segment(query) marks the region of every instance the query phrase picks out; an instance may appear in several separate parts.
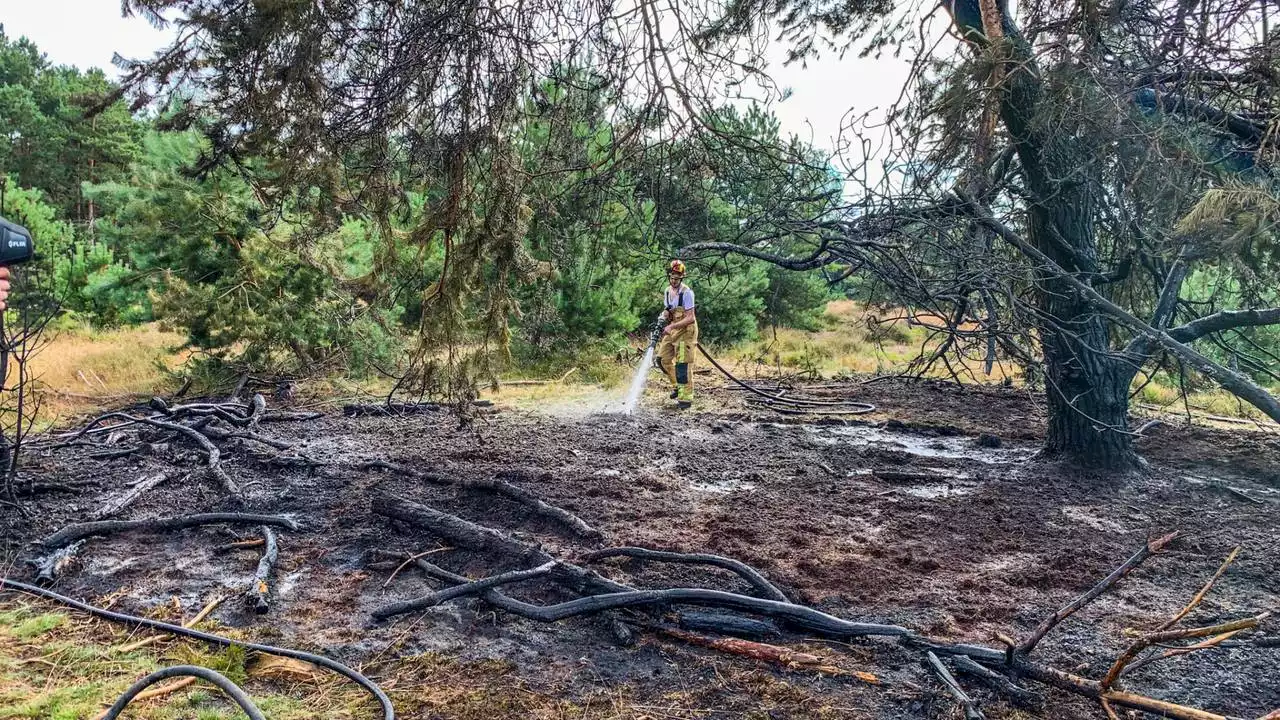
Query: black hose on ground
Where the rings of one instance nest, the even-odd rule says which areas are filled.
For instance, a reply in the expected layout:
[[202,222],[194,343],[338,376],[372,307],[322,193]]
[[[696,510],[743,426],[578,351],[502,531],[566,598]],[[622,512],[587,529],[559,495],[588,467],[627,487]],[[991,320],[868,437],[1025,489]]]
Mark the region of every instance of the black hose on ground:
[[[813,406],[829,408],[825,411],[813,411],[818,414],[830,414],[849,415],[864,414],[874,412],[876,408],[873,404],[854,401],[842,400],[824,400],[800,398],[785,398],[780,395],[771,394],[752,386],[736,377],[716,361],[704,347],[698,344],[697,348],[712,365],[727,378],[744,389],[767,400],[767,404],[771,406],[775,404],[786,405],[796,408]],[[802,413],[810,411],[794,410],[789,411],[793,413]],[[841,410],[831,410],[830,408],[839,406]],[[777,408],[771,408],[783,412],[788,411]]]
[[183,676],[193,676],[207,681],[215,685],[234,700],[251,720],[267,720],[245,692],[226,677],[208,668],[189,665],[180,665],[161,669],[146,676],[128,688],[103,716],[103,720],[115,720],[130,702],[147,687],[167,678]]
[[389,698],[379,686],[360,673],[332,659],[303,651],[234,640],[229,638],[181,626],[99,608],[43,588],[0,576],[0,590],[6,589],[25,593],[52,600],[97,617],[114,622],[149,628],[199,640],[224,647],[237,646],[257,652],[296,659],[323,667],[344,676],[358,684],[371,694],[379,703],[385,720],[395,720],[394,708]]

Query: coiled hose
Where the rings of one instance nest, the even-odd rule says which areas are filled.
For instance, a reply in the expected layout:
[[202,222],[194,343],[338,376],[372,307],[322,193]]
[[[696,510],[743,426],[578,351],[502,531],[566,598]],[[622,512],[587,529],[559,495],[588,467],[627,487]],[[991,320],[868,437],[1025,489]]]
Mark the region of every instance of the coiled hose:
[[[130,615],[100,608],[40,587],[7,578],[0,577],[0,589],[22,592],[52,600],[97,617],[114,622],[153,629],[199,640],[223,647],[239,646],[248,650],[305,661],[325,668],[344,676],[358,684],[372,695],[380,705],[385,720],[395,720],[394,708],[389,698],[379,686],[360,673],[332,659],[303,651],[234,640],[229,638],[160,621]],[[250,712],[250,717],[259,720],[263,717]],[[124,705],[117,701],[118,708],[123,709]],[[170,670],[190,666],[176,666]],[[109,714],[108,718],[116,717]]]
[[[847,400],[828,400],[804,398],[785,398],[778,394],[772,394],[759,389],[739,379],[718,363],[702,345],[698,343],[697,348],[712,365],[727,378],[744,389],[765,399],[762,403],[771,406],[780,405],[789,406],[795,409],[789,410],[774,407],[775,410],[800,414],[821,414],[854,415],[874,412],[876,408],[874,404]],[[824,409],[802,409],[800,408],[826,408]]]

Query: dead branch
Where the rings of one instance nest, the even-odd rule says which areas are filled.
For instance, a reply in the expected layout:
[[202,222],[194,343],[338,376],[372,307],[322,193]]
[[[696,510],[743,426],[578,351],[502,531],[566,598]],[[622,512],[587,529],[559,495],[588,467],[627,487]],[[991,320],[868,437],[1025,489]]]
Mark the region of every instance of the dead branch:
[[595,551],[583,557],[583,562],[590,563],[613,557],[624,557],[673,563],[710,565],[732,571],[747,582],[767,599],[783,602],[790,602],[789,598],[755,569],[737,560],[712,554],[668,552],[637,547],[615,547]]
[[1011,697],[1017,702],[1030,705],[1039,703],[1044,699],[1038,694],[1027,690],[1018,685],[1005,676],[975,661],[967,655],[951,655],[950,659],[956,670],[962,673],[978,678],[997,690]]
[[395,578],[403,569],[414,561],[426,556],[453,549],[448,547],[440,547],[435,549],[418,553],[408,557],[397,565],[382,586],[384,588],[388,587]]
[[[492,588],[481,591],[480,596],[486,603],[517,616],[545,622],[552,621],[540,612],[541,607],[511,598]],[[429,577],[458,585],[472,583],[471,579],[450,571],[421,558],[404,553],[399,553],[374,549],[372,555],[377,556],[388,557],[412,563]]]
[[228,431],[209,424],[202,431],[211,439],[220,441],[231,439],[244,439],[256,442],[278,450],[293,450],[293,444],[265,436],[255,431],[247,429]]
[[1156,632],[1167,630],[1183,619],[1198,605],[1235,560],[1240,552],[1240,546],[1236,546],[1230,553],[1214,574],[1183,609],[1155,629]]
[[938,676],[944,687],[960,706],[963,710],[966,720],[986,720],[984,715],[973,700],[966,693],[951,673],[934,652],[930,651],[926,653],[927,666]]
[[270,590],[269,583],[270,576],[278,559],[278,548],[276,535],[269,525],[262,525],[261,530],[264,542],[264,550],[257,567],[252,587],[246,595],[246,600],[253,605],[257,614],[266,614],[270,608],[268,600]]
[[102,520],[117,514],[137,500],[140,496],[164,483],[173,477],[175,473],[157,473],[145,477],[131,488],[114,500],[110,500],[97,511],[90,516],[92,520]]
[[1018,646],[1017,651],[1022,654],[1029,654],[1044,636],[1065,619],[1101,595],[1150,557],[1161,550],[1179,534],[1174,532],[1149,542],[1102,581],[1087,592],[1074,600],[1040,623],[1027,639]]
[[782,633],[775,623],[768,621],[745,618],[725,613],[720,613],[693,611],[683,611],[678,614],[677,623],[683,629],[700,632],[709,632],[755,640],[777,639],[781,637]]
[[451,485],[468,489],[492,492],[527,506],[535,513],[555,520],[567,526],[579,535],[588,538],[599,539],[603,534],[572,513],[561,508],[548,504],[531,493],[499,478],[476,479],[462,478],[453,478],[434,473],[425,472],[381,460],[374,460],[361,463],[356,467],[363,470],[372,469],[385,470],[441,485]]
[[240,498],[240,489],[220,465],[220,450],[206,435],[192,427],[180,423],[164,421],[149,417],[137,418],[124,413],[117,412],[105,414],[103,418],[115,417],[149,425],[181,434],[195,442],[206,453],[206,466],[210,474],[214,476],[228,493],[234,498]]
[[1105,699],[1110,704],[1141,710],[1162,717],[1178,720],[1232,720],[1225,716],[1132,693],[1113,690],[1102,691],[1099,682],[1062,671],[1022,661],[1018,665],[1016,672],[1042,683],[1097,700]]
[[1100,684],[1100,689],[1104,692],[1111,687],[1125,667],[1144,650],[1151,645],[1179,640],[1214,636],[1241,630],[1255,628],[1262,622],[1269,617],[1270,613],[1263,613],[1258,616],[1231,621],[1212,626],[1180,630],[1167,630],[1143,635],[1117,658]]
[[73,494],[78,493],[84,488],[97,486],[98,482],[66,483],[43,483],[39,482],[29,483],[24,482],[14,489],[18,496],[33,496],[42,493],[64,493]]
[[175,530],[204,525],[225,523],[271,525],[298,531],[299,527],[295,520],[287,516],[234,513],[205,513],[181,516],[136,520],[107,520],[73,524],[64,528],[39,542],[46,548],[55,549],[84,538],[106,535],[133,530],[140,530],[152,532]]
[[279,411],[269,410],[261,417],[260,422],[285,422],[308,421],[321,418],[325,414],[318,412],[299,412]]
[[845,670],[835,665],[832,659],[797,651],[781,646],[733,638],[714,638],[658,624],[644,626],[660,634],[692,644],[722,652],[776,665],[788,670],[805,670],[831,675],[853,676],[870,684],[879,684],[879,679],[871,673]]
[[[133,697],[132,703],[140,703],[157,698],[169,695],[177,691],[193,685],[197,682],[197,677],[189,676],[165,685],[153,688],[139,693]],[[108,720],[110,710],[104,710],[92,719],[94,720]]]
[[215,547],[214,552],[222,553],[237,550],[250,549],[263,546],[266,541],[262,538],[251,538],[249,539],[236,541]]
[[727,592],[697,588],[674,588],[659,590],[635,590],[594,595],[547,606],[538,606],[538,618],[548,623],[578,616],[596,614],[612,609],[645,607],[673,604],[689,604],[734,609],[784,620],[824,636],[839,639],[876,635],[887,636],[901,636],[911,634],[907,629],[899,626],[852,622],[804,606],[750,597]]
[[1226,632],[1204,641],[1180,648],[1172,648],[1161,653],[1139,658],[1128,665],[1119,673],[1123,677],[1143,667],[1152,663],[1206,649],[1217,647],[1226,641],[1244,631],[1244,629],[1239,629]]
[[437,473],[418,470],[380,459],[358,462],[354,468],[362,471],[373,470],[383,470],[402,475],[434,484],[447,486],[455,483],[454,479]]
[[259,424],[266,410],[266,402],[264,397],[261,393],[257,393],[252,396],[250,404],[251,408],[247,425],[247,429],[255,434]]
[[597,594],[556,605],[537,608],[538,619],[550,622],[580,615],[595,614],[611,609],[650,606],[677,603],[736,609],[787,621],[833,638],[845,638],[870,635],[900,636],[909,634],[908,630],[899,626],[852,622],[800,605],[699,588],[678,588],[662,590],[634,590],[583,568],[557,560],[541,549],[517,541],[503,533],[401,498],[379,493],[372,499],[372,509],[376,513],[422,527],[458,547],[507,555],[528,562],[555,562],[554,575],[579,592],[593,592]]
[[[193,628],[202,621],[218,607],[226,597],[225,595],[217,595],[191,619],[181,625],[185,628]],[[130,644],[115,648],[113,652],[125,653],[140,649],[164,639],[169,639],[173,637],[167,633],[148,636]]]
[[[502,532],[475,524],[453,515],[384,493],[376,493],[372,501],[372,509],[374,513],[393,518],[425,529],[456,547],[505,555],[528,564],[542,564],[556,559],[542,549],[519,541]],[[627,586],[607,579],[595,572],[569,563],[558,562],[555,574],[561,581],[569,583],[581,592],[618,592],[633,589]]]
[[343,414],[348,417],[376,416],[391,417],[422,414],[439,412],[447,409],[446,406],[436,403],[404,403],[392,402],[380,404],[348,404],[343,406]]
[[418,598],[390,604],[374,610],[372,614],[375,619],[382,620],[392,616],[425,609],[456,598],[479,595],[492,588],[545,576],[551,572],[557,563],[552,560],[532,569],[513,571],[458,585]]
[[583,537],[595,539],[603,538],[603,534],[572,513],[562,508],[548,504],[531,493],[499,478],[487,479],[463,479],[458,484],[463,487],[490,491],[516,501],[529,507],[537,514],[553,519],[567,526]]

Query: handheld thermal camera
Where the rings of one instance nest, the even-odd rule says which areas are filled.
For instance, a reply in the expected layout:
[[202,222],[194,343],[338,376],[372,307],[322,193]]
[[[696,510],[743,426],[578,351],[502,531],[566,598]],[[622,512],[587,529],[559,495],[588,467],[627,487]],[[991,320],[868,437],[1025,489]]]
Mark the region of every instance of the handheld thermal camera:
[[17,265],[31,260],[34,256],[34,242],[30,233],[26,228],[10,222],[0,216],[0,266]]

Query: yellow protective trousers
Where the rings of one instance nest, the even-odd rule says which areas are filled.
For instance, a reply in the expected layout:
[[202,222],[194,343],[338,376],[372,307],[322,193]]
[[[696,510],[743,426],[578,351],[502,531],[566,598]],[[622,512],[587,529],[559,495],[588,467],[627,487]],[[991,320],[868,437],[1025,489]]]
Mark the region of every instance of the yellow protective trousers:
[[[698,325],[696,321],[674,332],[662,336],[657,351],[659,364],[671,383],[673,389],[677,391],[677,399],[684,402],[691,402],[693,398],[693,365],[698,339]],[[681,308],[674,308],[671,312],[670,322],[675,322],[684,317],[686,311]]]

